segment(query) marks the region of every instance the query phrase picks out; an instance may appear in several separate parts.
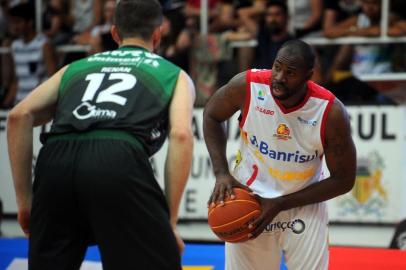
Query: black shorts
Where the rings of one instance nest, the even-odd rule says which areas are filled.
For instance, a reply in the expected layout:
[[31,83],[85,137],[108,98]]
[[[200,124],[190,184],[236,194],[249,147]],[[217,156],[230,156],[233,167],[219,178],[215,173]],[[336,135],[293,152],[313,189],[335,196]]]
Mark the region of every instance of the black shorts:
[[147,156],[143,150],[128,142],[114,139],[87,139],[85,140],[58,140],[46,143],[40,152],[35,170],[34,193],[30,227],[29,256],[29,269],[35,270],[58,269],[79,269],[88,245],[97,244],[100,250],[103,269],[108,270],[127,269],[176,270],[180,269],[180,254],[169,221],[168,207],[163,193],[155,179]]

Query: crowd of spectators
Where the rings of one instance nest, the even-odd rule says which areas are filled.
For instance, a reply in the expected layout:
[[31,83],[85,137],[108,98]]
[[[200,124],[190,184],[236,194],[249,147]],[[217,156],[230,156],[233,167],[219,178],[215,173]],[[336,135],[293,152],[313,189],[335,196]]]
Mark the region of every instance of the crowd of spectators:
[[[381,35],[381,0],[208,0],[208,35],[204,36],[200,35],[200,0],[161,0],[165,14],[165,19],[162,28],[162,42],[157,52],[190,73],[198,89],[198,98],[197,105],[203,105],[217,88],[237,73],[250,68],[271,68],[277,51],[285,41],[295,38],[318,37],[334,38],[355,36],[364,37],[375,37]],[[9,53],[1,53],[0,94],[0,108],[9,108],[24,97],[30,90],[52,74],[60,67],[89,54],[115,49],[116,45],[110,37],[109,31],[113,19],[115,0],[51,0],[43,1],[41,33],[36,32],[35,0],[0,0],[0,37],[3,48],[10,48]],[[386,44],[363,44],[319,47],[315,48],[318,58],[316,70],[313,80],[329,88],[346,103],[369,104],[393,103],[356,77],[365,74],[375,74],[405,70],[404,58],[395,53],[402,50],[404,44]],[[388,22],[388,36],[406,36],[406,0],[390,0],[391,9]],[[89,50],[82,52],[56,52],[57,46],[68,45],[88,45]],[[230,47],[230,42],[256,40],[256,46]]]

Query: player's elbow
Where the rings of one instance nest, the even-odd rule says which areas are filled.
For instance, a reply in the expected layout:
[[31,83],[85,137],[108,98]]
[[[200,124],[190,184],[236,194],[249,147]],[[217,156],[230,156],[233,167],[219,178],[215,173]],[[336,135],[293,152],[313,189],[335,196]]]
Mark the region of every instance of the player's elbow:
[[10,112],[7,117],[7,129],[13,128],[13,127],[19,123],[23,122],[27,122],[32,121],[33,118],[31,113],[23,108],[18,106],[15,106]]
[[353,187],[355,183],[355,174],[353,175],[348,175],[343,177],[342,182],[341,189],[342,187],[342,194],[349,192]]
[[175,128],[177,127],[170,129],[170,133],[169,136],[170,140],[178,143],[186,145],[190,145],[193,144],[193,135],[191,129],[187,128]]

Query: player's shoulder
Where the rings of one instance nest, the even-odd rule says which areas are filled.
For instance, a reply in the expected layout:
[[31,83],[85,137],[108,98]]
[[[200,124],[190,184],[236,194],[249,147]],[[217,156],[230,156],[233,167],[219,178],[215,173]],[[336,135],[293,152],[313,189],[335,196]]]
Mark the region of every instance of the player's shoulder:
[[258,83],[269,84],[271,76],[272,76],[272,70],[268,69],[251,69],[247,71],[247,81]]
[[[181,67],[180,67],[176,64],[162,56],[155,53],[154,52],[144,51],[144,56],[148,59],[147,62],[153,64],[151,65],[156,67],[158,66],[171,69],[174,70],[180,71],[181,69]],[[157,61],[158,64],[154,63],[154,61]]]
[[336,123],[341,123],[345,122],[349,123],[349,116],[346,108],[344,104],[337,98],[336,98],[331,102],[331,107],[328,114],[327,123],[328,126],[334,129],[334,127],[338,124]]
[[322,86],[310,80],[307,83],[308,88],[310,91],[310,95],[313,97],[325,100],[332,102],[336,99],[335,95],[330,91]]

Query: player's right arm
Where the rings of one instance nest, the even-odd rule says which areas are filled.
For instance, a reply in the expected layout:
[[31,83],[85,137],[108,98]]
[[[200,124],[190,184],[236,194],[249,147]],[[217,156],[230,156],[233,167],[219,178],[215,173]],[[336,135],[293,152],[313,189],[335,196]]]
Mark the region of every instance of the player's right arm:
[[66,68],[63,68],[48,80],[43,83],[35,89],[24,99],[14,107],[8,115],[7,128],[8,151],[10,160],[18,209],[18,219],[22,229],[27,236],[28,234],[30,213],[31,209],[32,193],[32,173],[31,175],[33,144],[32,140],[33,132],[33,127],[44,124],[52,119],[56,108],[59,86],[62,75]]
[[226,196],[234,196],[232,189],[235,185],[247,189],[231,176],[228,165],[226,155],[226,148],[227,140],[225,131],[222,126],[223,122],[229,119],[235,112],[240,111],[242,112],[245,103],[246,89],[246,72],[242,72],[234,77],[225,85],[215,92],[208,102],[205,107],[203,119],[203,127],[205,142],[213,165],[213,169],[216,179],[216,183],[214,189],[208,202],[209,205],[218,202],[223,203]]

